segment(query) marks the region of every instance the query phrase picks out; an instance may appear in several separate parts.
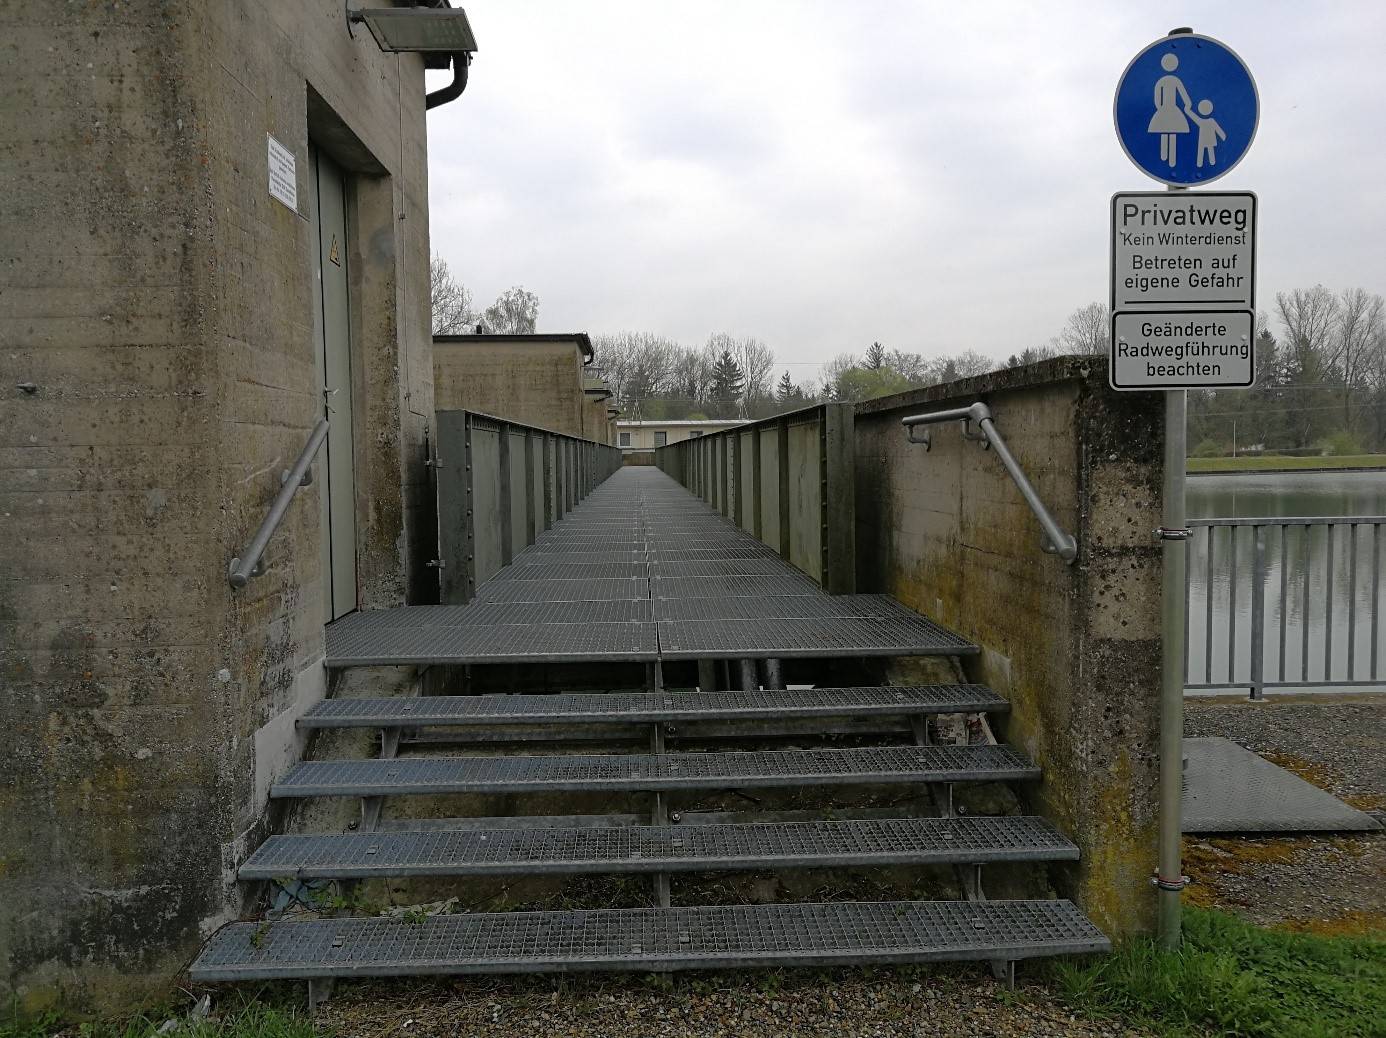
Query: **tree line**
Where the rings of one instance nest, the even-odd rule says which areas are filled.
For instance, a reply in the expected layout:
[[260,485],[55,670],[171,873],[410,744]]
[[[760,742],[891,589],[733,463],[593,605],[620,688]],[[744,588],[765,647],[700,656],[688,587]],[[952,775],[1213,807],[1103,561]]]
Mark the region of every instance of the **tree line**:
[[[1059,332],[1000,361],[971,349],[933,357],[872,342],[859,353],[840,353],[807,379],[794,380],[772,351],[762,340],[719,332],[694,346],[652,333],[628,331],[593,336],[597,373],[606,379],[626,417],[637,419],[762,418],[828,400],[861,401],[1067,354],[1106,355],[1110,340],[1110,312],[1095,301],[1072,312]],[[1277,294],[1271,314],[1259,313],[1256,324],[1257,384],[1251,389],[1199,390],[1189,393],[1189,443],[1194,454],[1211,455],[1254,452],[1343,454],[1386,451],[1386,304],[1380,294],[1354,287],[1337,293],[1320,285]],[[470,293],[453,277],[442,258],[434,258],[430,275],[434,333],[533,333],[537,327],[539,296],[520,287],[510,288],[485,309],[474,309]]]
[[1348,454],[1386,452],[1386,303],[1381,295],[1358,287],[1336,292],[1320,285],[1277,294],[1271,314],[1259,314],[1256,323],[1256,384],[1250,389],[1191,391],[1189,399],[1189,442],[1192,453],[1207,456],[1239,453]]
[[860,401],[983,374],[1001,367],[1023,364],[1067,353],[1100,353],[1107,349],[1106,308],[1096,303],[1075,311],[1058,334],[1001,362],[971,349],[935,357],[872,342],[860,353],[841,353],[822,366],[816,375],[797,382],[786,369],[776,381],[772,374],[779,365],[772,350],[761,340],[716,332],[699,346],[689,346],[665,337],[639,331],[594,336],[597,362],[627,417],[641,419],[762,418],[825,401]]

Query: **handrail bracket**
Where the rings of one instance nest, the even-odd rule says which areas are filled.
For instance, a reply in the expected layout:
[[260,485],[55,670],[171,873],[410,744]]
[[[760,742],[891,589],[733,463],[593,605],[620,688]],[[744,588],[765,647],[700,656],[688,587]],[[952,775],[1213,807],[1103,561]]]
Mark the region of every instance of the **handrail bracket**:
[[1076,560],[1078,552],[1076,539],[1057,523],[1018,464],[995,425],[994,418],[988,406],[980,401],[968,406],[906,417],[901,420],[910,441],[931,448],[929,426],[958,420],[964,440],[982,443],[984,449],[993,449],[1039,522],[1044,534],[1041,549],[1047,553],[1056,554],[1070,565]]

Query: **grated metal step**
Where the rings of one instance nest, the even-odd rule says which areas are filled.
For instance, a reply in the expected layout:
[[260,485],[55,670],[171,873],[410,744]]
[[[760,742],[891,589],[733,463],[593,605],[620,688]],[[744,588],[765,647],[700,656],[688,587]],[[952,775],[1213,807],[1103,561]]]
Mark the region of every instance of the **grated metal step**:
[[834,965],[961,960],[1009,960],[1110,950],[1110,941],[1069,901],[993,901],[989,902],[906,902],[758,905],[691,908],[466,914],[430,917],[419,923],[379,918],[329,919],[265,924],[231,923],[215,933],[190,969],[194,983],[300,978],[617,970],[650,971],[792,965]]
[[567,561],[573,556],[564,556],[565,561],[544,564],[536,562],[525,566],[510,566],[503,569],[493,577],[492,581],[513,580],[553,580],[607,578],[647,578],[649,568],[645,561],[609,562],[593,562]]
[[543,694],[335,699],[323,700],[297,721],[300,728],[417,727],[479,724],[636,723],[704,719],[780,719],[788,717],[810,717],[944,713],[1000,712],[1009,709],[1009,703],[985,685],[877,686],[748,692],[561,693]]
[[[648,579],[599,577],[590,579],[524,580],[489,581],[478,588],[476,602],[493,604],[516,603],[543,603],[599,601],[629,599],[648,600]],[[571,615],[575,622],[583,622],[583,612],[576,607]]]
[[566,602],[538,603],[533,602],[501,603],[472,602],[465,605],[404,606],[355,612],[333,621],[327,628],[331,640],[361,632],[372,632],[383,628],[478,627],[547,624],[648,622],[653,619],[653,604],[645,600],[620,599],[591,602],[583,604],[580,622],[574,619],[574,605]]
[[799,620],[863,617],[870,618],[922,618],[920,614],[910,610],[888,595],[872,594],[827,596],[795,594],[760,598],[742,597],[694,597],[656,601],[656,619],[662,621]]
[[921,616],[901,611],[898,615],[801,619],[782,619],[663,621],[657,623],[660,656],[671,660],[716,657],[739,658],[789,658],[954,655],[976,655],[978,647]]
[[274,836],[267,840],[240,869],[241,880],[264,880],[284,877],[337,879],[406,876],[608,873],[866,866],[1078,860],[1078,848],[1039,817],[969,817],[965,818],[913,818],[777,823],[391,832]]
[[710,558],[698,560],[670,561],[661,554],[650,565],[648,574],[652,577],[700,577],[754,575],[779,575],[785,572],[785,563],[777,557],[719,558]]
[[820,587],[806,575],[786,568],[784,572],[774,575],[715,576],[709,577],[669,577],[655,576],[650,579],[651,597],[658,599],[741,597],[766,598],[799,595],[819,596],[824,594]]
[[[659,653],[654,623],[545,623],[486,626],[459,626],[398,627],[381,624],[339,629],[335,625],[327,629],[325,666],[332,669],[360,666],[566,661],[654,661]],[[519,581],[513,585],[547,584],[543,581]]]
[[590,790],[662,790],[1023,780],[1040,778],[1039,769],[1019,752],[1005,745],[971,745],[687,753],[474,757],[440,757],[300,762],[270,789],[273,797],[406,795],[473,792],[530,792]]

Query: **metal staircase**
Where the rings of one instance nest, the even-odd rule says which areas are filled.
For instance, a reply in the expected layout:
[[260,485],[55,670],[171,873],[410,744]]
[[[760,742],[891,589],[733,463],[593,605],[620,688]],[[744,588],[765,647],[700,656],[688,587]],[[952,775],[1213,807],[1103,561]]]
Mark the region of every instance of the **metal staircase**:
[[[779,688],[783,665],[824,669],[873,656],[966,656],[976,648],[882,596],[830,596],[655,470],[627,470],[612,477],[462,606],[417,607],[353,615],[329,628],[328,665],[335,670],[386,665],[443,666],[472,679],[465,695],[328,698],[298,722],[314,732],[379,729],[379,758],[303,761],[273,785],[270,796],[288,807],[314,798],[359,798],[361,818],[349,832],[288,832],[272,836],[240,867],[240,879],[298,890],[327,882],[453,880],[459,889],[493,876],[649,876],[654,907],[466,913],[411,917],[284,918],[233,923],[215,933],[190,971],[195,982],[307,978],[313,1000],[334,977],[594,970],[663,970],[977,959],[1007,966],[1031,957],[1107,950],[1109,942],[1072,903],[1061,900],[986,900],[980,879],[985,865],[1075,861],[1078,848],[1044,819],[1020,815],[962,816],[954,809],[954,784],[1035,781],[1040,770],[1015,749],[986,740],[986,724],[969,744],[937,744],[932,717],[1002,715],[1008,704],[976,683]],[[696,874],[876,867],[956,867],[959,900],[673,906],[670,886]],[[610,794],[614,805],[645,802],[648,812],[437,818],[385,809],[403,797],[448,798],[460,794],[513,804],[515,795],[573,796],[589,813],[594,794]],[[552,664],[598,688],[614,674],[644,673],[643,688],[542,692]],[[894,802],[844,809],[829,796],[843,790],[893,791]],[[819,806],[775,811],[747,791],[778,791]],[[510,675],[519,692],[478,691],[481,673]],[[707,798],[730,793],[735,811]]]

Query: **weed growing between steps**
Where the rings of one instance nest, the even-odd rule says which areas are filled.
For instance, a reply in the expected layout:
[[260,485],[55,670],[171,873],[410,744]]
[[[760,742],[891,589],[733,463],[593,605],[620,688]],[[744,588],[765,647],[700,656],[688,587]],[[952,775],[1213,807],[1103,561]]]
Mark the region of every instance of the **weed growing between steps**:
[[1372,937],[1326,937],[1261,928],[1216,910],[1184,909],[1184,945],[1178,952],[1164,952],[1153,940],[1132,941],[1109,957],[1081,962],[1056,961],[1051,968],[1057,993],[1083,1011],[1146,1025],[1170,1035],[1216,1034],[1257,1038],[1375,1038],[1386,1035],[1386,933]]

